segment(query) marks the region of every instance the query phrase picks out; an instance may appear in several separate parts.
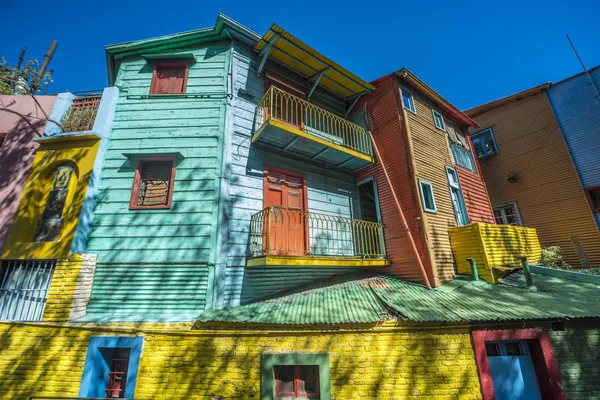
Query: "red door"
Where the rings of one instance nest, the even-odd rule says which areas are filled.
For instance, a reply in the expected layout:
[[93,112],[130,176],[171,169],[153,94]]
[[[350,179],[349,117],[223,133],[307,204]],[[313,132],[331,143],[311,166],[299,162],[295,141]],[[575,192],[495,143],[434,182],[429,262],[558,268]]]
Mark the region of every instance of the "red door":
[[298,174],[268,166],[265,170],[265,183],[264,206],[269,209],[265,223],[267,239],[264,244],[266,254],[277,255],[302,256],[306,255],[307,240],[306,235],[306,191],[305,178]]

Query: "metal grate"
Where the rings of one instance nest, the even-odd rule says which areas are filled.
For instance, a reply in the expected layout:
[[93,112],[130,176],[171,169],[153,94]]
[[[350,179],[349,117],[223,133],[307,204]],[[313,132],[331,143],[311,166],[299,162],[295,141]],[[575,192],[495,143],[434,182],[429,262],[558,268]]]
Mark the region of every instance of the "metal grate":
[[0,288],[0,320],[27,321],[41,321],[44,310],[47,296],[55,265],[55,261],[41,260],[43,261],[4,261],[2,264],[2,282]]
[[101,96],[86,96],[74,100],[70,110],[63,118],[61,122],[64,128],[65,132],[79,132],[92,130],[101,99]]

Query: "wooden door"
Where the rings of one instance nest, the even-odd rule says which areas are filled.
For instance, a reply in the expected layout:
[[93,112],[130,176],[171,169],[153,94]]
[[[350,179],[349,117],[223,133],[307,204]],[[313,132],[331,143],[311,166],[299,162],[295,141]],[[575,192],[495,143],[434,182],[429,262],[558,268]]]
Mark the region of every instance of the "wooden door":
[[307,243],[306,188],[304,176],[276,168],[268,167],[265,171],[265,182],[264,207],[269,209],[265,223],[265,228],[267,237],[264,243],[264,250],[267,254],[274,255],[302,256],[306,255]]

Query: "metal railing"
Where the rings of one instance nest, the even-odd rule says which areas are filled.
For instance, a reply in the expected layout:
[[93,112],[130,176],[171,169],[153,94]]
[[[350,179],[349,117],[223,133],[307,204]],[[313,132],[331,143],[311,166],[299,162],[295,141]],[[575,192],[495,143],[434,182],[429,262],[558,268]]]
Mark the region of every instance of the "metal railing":
[[251,256],[255,257],[267,255],[329,257],[373,259],[382,259],[386,258],[383,240],[383,225],[379,223],[294,209],[288,209],[275,206],[271,206],[251,216],[251,222],[250,239],[251,243]]
[[74,101],[69,111],[65,114],[61,120],[61,124],[64,128],[64,132],[79,132],[92,130],[101,99],[101,96],[95,95],[91,96],[88,96],[77,98]]
[[471,172],[476,172],[475,162],[471,151],[452,141],[450,141],[450,147],[455,164],[470,170]]
[[272,85],[256,107],[256,131],[271,119],[293,125],[298,129],[334,144],[339,145],[371,157],[373,156],[373,150],[367,132],[364,128],[294,95],[286,92]]

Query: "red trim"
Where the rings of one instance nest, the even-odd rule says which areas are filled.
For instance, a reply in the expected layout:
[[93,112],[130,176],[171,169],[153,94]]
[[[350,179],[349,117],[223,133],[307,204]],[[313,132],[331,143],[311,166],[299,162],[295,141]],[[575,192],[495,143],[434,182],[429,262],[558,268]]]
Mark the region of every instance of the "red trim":
[[[277,397],[307,397],[318,396],[320,393],[320,372],[317,365],[316,384],[316,392],[300,392],[300,383],[301,381],[300,376],[301,368],[306,365],[294,365],[294,392],[280,392],[279,390],[280,378],[279,380],[276,374],[275,379],[275,392]],[[278,366],[281,367],[290,366],[288,365]]]
[[162,93],[158,93],[159,81],[157,77],[157,70],[161,68],[184,68],[185,70],[183,80],[183,87],[181,93],[168,93],[171,94],[186,94],[188,76],[189,70],[189,64],[186,62],[160,62],[155,65],[153,72],[152,81],[150,89],[150,94],[164,94]]
[[595,187],[589,188],[584,189],[589,202],[593,212],[598,213],[600,213],[600,205],[599,203],[597,207],[594,206],[593,198],[592,200],[591,192],[596,191],[600,191],[600,186]]
[[[176,157],[157,157],[155,158],[146,158],[138,160],[134,176],[134,180],[130,202],[129,209],[167,209],[171,208],[175,176]],[[144,163],[149,162],[159,162],[162,161],[171,161],[172,163],[171,176],[169,190],[167,205],[145,206],[138,206],[137,204],[141,179],[141,169]]]
[[529,345],[543,399],[554,400],[562,400],[566,399],[558,366],[553,350],[552,344],[547,331],[537,328],[532,329],[481,331],[473,331],[472,336],[476,359],[480,375],[483,397],[486,400],[494,400],[495,396],[494,389],[485,347],[485,341],[527,340]]

